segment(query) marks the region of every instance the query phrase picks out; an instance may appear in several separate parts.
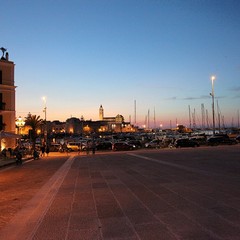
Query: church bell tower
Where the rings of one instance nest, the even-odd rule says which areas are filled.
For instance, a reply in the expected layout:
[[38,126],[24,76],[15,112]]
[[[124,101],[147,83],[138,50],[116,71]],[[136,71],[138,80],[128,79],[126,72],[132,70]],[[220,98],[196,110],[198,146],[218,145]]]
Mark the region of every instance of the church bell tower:
[[104,118],[104,110],[102,106],[103,105],[100,105],[99,112],[99,120],[103,120]]

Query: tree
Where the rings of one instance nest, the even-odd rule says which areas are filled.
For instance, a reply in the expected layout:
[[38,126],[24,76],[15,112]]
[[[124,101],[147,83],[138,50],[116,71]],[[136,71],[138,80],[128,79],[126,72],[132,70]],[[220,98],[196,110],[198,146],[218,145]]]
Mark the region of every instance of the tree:
[[25,125],[29,126],[31,129],[31,136],[33,144],[33,150],[35,150],[35,146],[37,135],[37,129],[39,129],[43,123],[43,121],[40,117],[40,116],[33,115],[29,113],[27,117],[25,119]]

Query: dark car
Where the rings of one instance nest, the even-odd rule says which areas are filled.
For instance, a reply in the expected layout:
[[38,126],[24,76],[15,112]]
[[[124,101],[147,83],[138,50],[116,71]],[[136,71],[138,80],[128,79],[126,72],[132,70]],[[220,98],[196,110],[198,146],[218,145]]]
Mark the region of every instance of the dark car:
[[113,144],[112,148],[114,151],[127,150],[131,150],[135,149],[135,146],[126,142],[118,142]]
[[191,137],[190,138],[190,139],[196,142],[200,145],[206,145],[207,143],[207,137],[205,136],[193,136]]
[[127,142],[127,143],[133,145],[137,148],[142,148],[142,144],[141,141],[137,140],[130,140],[128,141]]
[[212,136],[207,140],[207,144],[211,146],[224,145],[230,145],[237,144],[237,140],[229,138],[230,137],[226,134],[221,134],[223,135],[216,135]]
[[174,145],[176,148],[185,147],[199,147],[199,143],[193,140],[186,138],[187,139],[183,138],[185,139],[177,139],[174,144]]
[[240,142],[240,136],[239,134],[236,138],[236,140],[239,144]]
[[112,143],[109,141],[103,141],[105,142],[100,142],[96,144],[96,150],[111,150],[112,148]]

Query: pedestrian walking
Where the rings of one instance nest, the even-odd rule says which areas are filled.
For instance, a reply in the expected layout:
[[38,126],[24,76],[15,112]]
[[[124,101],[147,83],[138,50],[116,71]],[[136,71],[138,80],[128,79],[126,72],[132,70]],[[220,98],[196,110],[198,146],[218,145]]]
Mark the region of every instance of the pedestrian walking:
[[42,145],[41,148],[41,156],[43,157],[45,154],[45,145]]
[[78,147],[78,155],[80,155],[82,148],[82,143],[81,141]]
[[21,165],[22,163],[22,155],[20,151],[18,150],[16,153],[16,163],[17,165]]
[[89,152],[90,145],[89,141],[87,141],[86,146],[86,153],[88,156]]
[[35,149],[33,153],[33,156],[35,160],[38,159],[39,159],[39,152]]

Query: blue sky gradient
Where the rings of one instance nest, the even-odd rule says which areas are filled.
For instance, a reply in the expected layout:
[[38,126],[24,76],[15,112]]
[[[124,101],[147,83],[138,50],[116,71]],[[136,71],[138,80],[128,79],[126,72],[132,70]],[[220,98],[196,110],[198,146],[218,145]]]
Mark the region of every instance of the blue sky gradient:
[[47,96],[47,119],[64,121],[71,116],[80,118],[83,114],[85,119],[98,120],[98,110],[101,103],[105,109],[105,116],[114,116],[122,114],[127,122],[130,117],[134,123],[134,99],[137,104],[136,119],[139,126],[143,125],[149,109],[151,126],[153,126],[154,110],[157,127],[162,124],[168,128],[170,121],[189,126],[188,113],[188,106],[191,105],[191,112],[196,111],[196,124],[201,125],[201,103],[208,111],[211,120],[211,75],[217,75],[214,84],[215,96],[226,124],[237,124],[240,99],[240,2],[236,0],[190,0],[183,1],[179,0],[95,0],[45,1],[16,0],[6,1],[1,1],[0,30],[1,47],[7,48],[11,60],[15,62],[15,84],[17,85],[16,114],[24,117],[29,112],[44,117],[42,96]]

